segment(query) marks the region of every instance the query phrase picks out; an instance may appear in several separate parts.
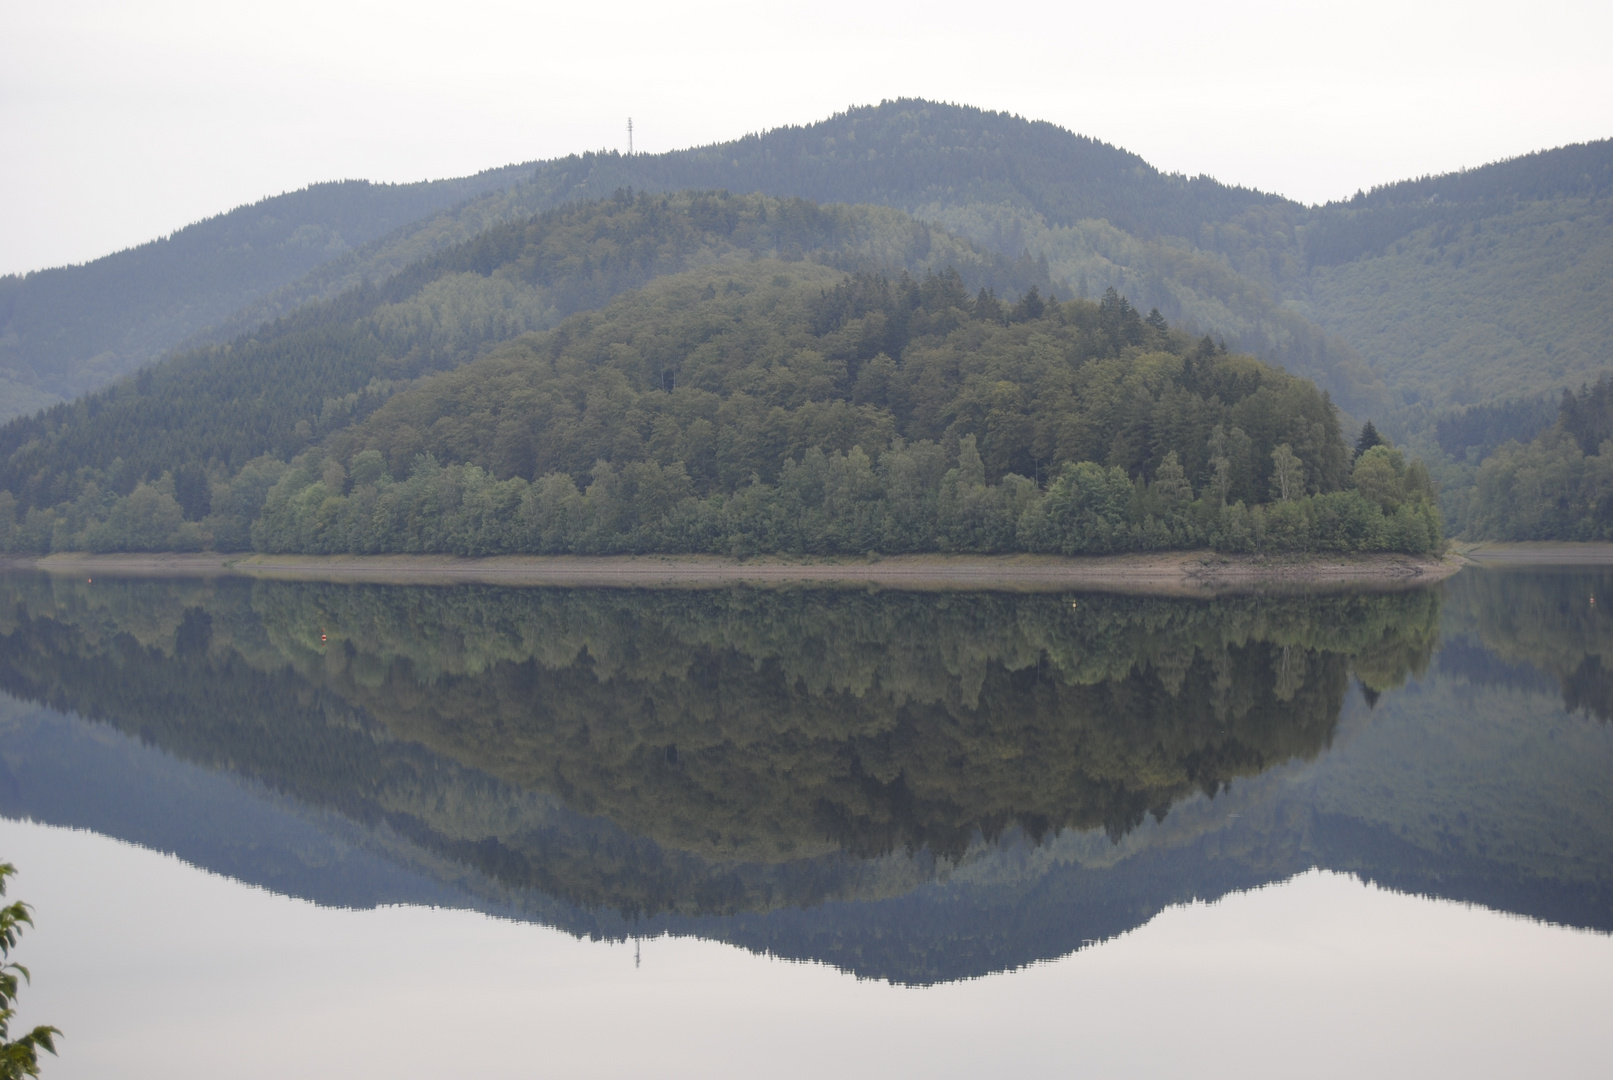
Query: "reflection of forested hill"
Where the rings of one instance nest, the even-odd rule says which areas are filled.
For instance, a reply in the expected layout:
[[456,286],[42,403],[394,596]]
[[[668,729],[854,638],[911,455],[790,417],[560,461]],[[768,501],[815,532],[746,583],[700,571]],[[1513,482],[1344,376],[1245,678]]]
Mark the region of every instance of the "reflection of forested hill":
[[[1318,862],[1399,886],[1579,924],[1611,927],[1601,826],[1558,830],[1551,814],[1582,794],[1576,772],[1603,760],[1572,717],[1561,718],[1564,761],[1515,752],[1480,761],[1469,730],[1454,754],[1432,744],[1404,712],[1438,676],[1384,696],[1373,713],[1345,692],[1349,676],[1387,692],[1427,666],[1439,613],[1437,594],[1170,601],[1077,597],[879,596],[802,591],[687,593],[355,588],[292,584],[102,583],[7,578],[0,587],[0,689],[105,721],[152,748],[110,734],[64,738],[45,725],[0,724],[4,811],[108,831],[280,890],[343,904],[417,900],[470,905],[587,934],[694,933],[907,982],[964,977],[1051,957],[1142,923],[1167,904],[1282,879]],[[1442,804],[1416,807],[1395,792],[1398,769],[1415,791],[1430,754],[1454,761]],[[1546,805],[1514,822],[1525,767],[1552,771],[1558,785],[1529,784]],[[1341,711],[1353,718],[1342,744],[1311,766],[1271,767],[1316,756],[1336,738]],[[1444,725],[1491,722],[1468,701]]]
[[[124,735],[0,697],[0,814],[92,830],[176,855],[205,868],[322,904],[361,907],[401,903],[468,907],[596,938],[692,934],[786,957],[827,962],[861,975],[917,984],[976,976],[1066,954],[1088,939],[1103,939],[1139,926],[1170,903],[1257,886],[1301,868],[1202,858],[1206,845],[1166,835],[1152,820],[1117,847],[1103,834],[1070,834],[1037,845],[1016,831],[992,846],[977,846],[958,868],[947,868],[922,852],[869,860],[810,860],[793,867],[798,877],[815,876],[819,885],[850,881],[852,887],[811,904],[789,903],[768,910],[692,915],[670,912],[636,917],[603,907],[582,907],[538,890],[478,870],[376,820],[363,825],[216,770],[182,761]],[[609,866],[611,847],[595,838],[594,858]],[[1179,829],[1187,837],[1203,831],[1203,821],[1193,819]],[[584,832],[591,824],[572,817]]]
[[[183,589],[145,583],[91,586],[33,579],[15,586],[17,630],[6,639],[10,689],[153,735],[190,756],[245,762],[237,744],[250,737],[260,775],[340,804],[388,770],[368,749],[361,770],[353,748],[383,734],[391,745],[422,747],[528,792],[543,792],[667,847],[713,859],[774,863],[843,850],[864,854],[919,847],[956,855],[978,834],[1102,827],[1116,835],[1184,798],[1325,747],[1356,655],[1367,669],[1420,666],[1431,643],[1432,594],[1192,603],[1101,597],[923,597],[793,592],[671,593],[376,589],[299,585]],[[293,726],[326,748],[312,757],[283,737]]]

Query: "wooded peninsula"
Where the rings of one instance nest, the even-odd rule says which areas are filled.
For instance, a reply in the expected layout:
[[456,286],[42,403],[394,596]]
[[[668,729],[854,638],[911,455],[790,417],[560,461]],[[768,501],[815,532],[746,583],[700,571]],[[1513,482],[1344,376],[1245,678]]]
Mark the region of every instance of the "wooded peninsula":
[[1367,426],[1351,447],[1329,397],[1309,381],[1143,314],[1111,288],[1099,301],[1058,300],[1035,265],[1006,263],[893,211],[711,193],[656,196],[622,194],[493,231],[394,277],[267,325],[256,335],[174,357],[122,383],[0,430],[0,545],[11,552],[128,551],[490,555],[1023,553],[1077,555],[1206,549],[1222,552],[1436,552],[1444,532],[1430,476]]

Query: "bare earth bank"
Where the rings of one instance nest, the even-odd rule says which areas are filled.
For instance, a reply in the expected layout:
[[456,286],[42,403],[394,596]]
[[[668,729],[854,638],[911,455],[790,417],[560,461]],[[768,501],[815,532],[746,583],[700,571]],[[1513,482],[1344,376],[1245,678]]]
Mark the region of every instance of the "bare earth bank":
[[1356,555],[1352,556],[1227,556],[1200,552],[1085,557],[918,555],[852,559],[730,558],[714,556],[513,556],[482,558],[443,556],[289,556],[192,554],[58,554],[42,557],[0,557],[0,570],[38,570],[60,575],[171,577],[244,576],[265,579],[412,584],[482,583],[508,585],[622,587],[711,587],[735,584],[876,587],[915,590],[1093,591],[1191,595],[1220,592],[1339,586],[1394,589],[1420,586],[1446,578],[1466,564],[1461,556]]

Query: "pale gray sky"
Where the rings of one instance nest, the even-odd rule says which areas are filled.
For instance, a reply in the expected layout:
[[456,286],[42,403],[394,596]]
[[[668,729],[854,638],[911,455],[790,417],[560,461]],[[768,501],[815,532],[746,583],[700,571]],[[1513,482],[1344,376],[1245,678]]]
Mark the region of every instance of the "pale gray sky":
[[1613,135],[1613,5],[1601,0],[1507,4],[1368,0],[1115,3],[882,3],[872,0],[774,4],[621,0],[613,5],[465,0],[452,4],[386,0],[282,0],[254,3],[183,0],[5,0],[0,49],[0,274],[91,259],[255,199],[331,178],[409,180],[459,175],[506,163],[625,143],[625,117],[634,116],[639,150],[656,151],[716,141],[897,96],[922,96],[1017,112],[1127,147],[1164,169],[1200,173],[1316,203],[1407,176],[1471,166],[1540,148]]

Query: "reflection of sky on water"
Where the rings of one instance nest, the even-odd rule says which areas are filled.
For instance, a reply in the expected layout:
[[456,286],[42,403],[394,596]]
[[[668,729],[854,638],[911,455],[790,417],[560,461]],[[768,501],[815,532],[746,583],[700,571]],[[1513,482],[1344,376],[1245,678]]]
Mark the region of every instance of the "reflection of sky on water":
[[1612,1045],[1603,1010],[1613,995],[1613,939],[1452,903],[1399,895],[1322,871],[1217,902],[1172,908],[1120,939],[1028,970],[917,990],[858,980],[820,965],[781,962],[721,944],[679,937],[632,945],[580,941],[545,927],[417,906],[350,911],[318,907],[212,876],[168,857],[86,833],[11,822],[0,824],[0,846],[25,869],[16,884],[41,915],[21,954],[37,973],[23,1019],[46,1018],[67,1030],[62,1059],[48,1063],[50,1080],[105,1076],[140,1077],[653,1076],[1127,1076],[1592,1075]]

